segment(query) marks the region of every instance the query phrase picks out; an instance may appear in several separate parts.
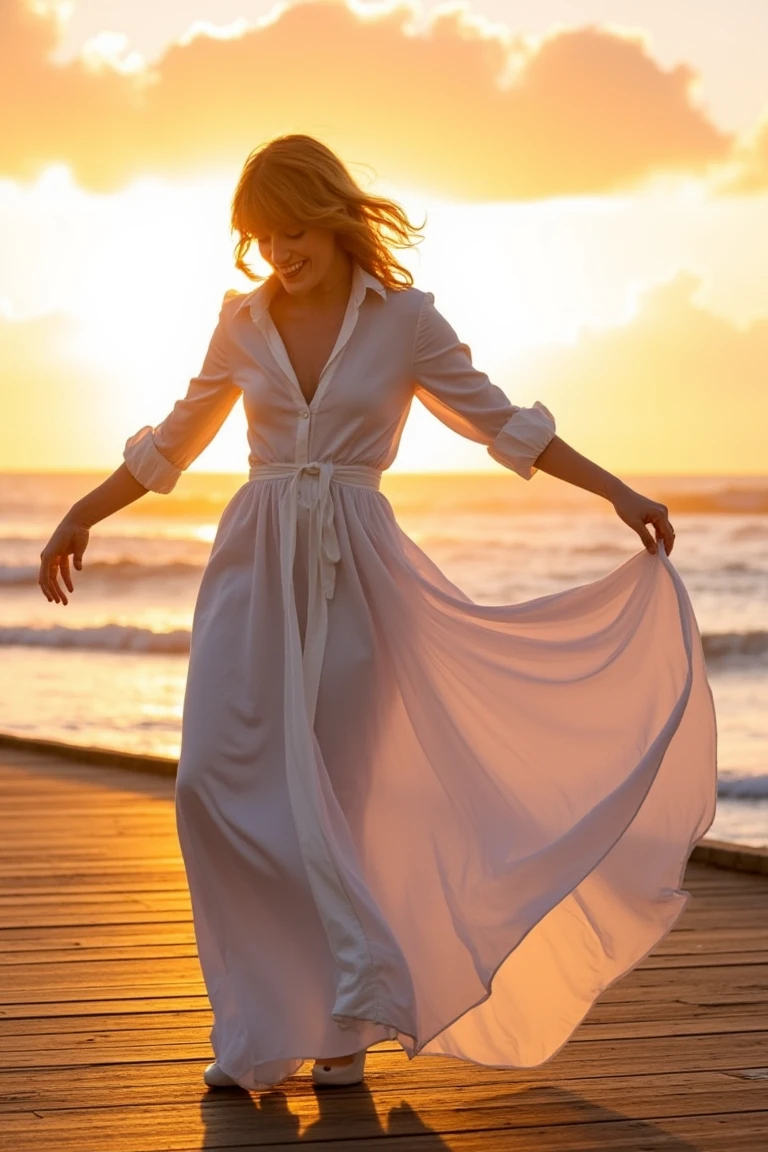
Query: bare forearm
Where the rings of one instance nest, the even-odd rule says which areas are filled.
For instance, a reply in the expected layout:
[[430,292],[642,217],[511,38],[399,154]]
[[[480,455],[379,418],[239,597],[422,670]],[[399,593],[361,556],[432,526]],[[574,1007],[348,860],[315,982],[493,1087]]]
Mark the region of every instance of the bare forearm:
[[[667,507],[637,492],[618,478],[571,448],[566,442],[555,436],[535,461],[537,468],[569,483],[603,497],[612,503],[618,516],[637,532],[649,553],[657,553],[659,540],[663,542],[668,556],[674,544],[675,533],[669,520]],[[654,527],[655,540],[647,528],[648,523]]]
[[629,487],[617,477],[579,453],[559,437],[555,436],[536,460],[536,467],[542,471],[576,486],[601,496],[613,503]]
[[149,491],[137,481],[124,462],[104,482],[88,493],[73,505],[66,517],[87,528],[100,521],[143,496]]

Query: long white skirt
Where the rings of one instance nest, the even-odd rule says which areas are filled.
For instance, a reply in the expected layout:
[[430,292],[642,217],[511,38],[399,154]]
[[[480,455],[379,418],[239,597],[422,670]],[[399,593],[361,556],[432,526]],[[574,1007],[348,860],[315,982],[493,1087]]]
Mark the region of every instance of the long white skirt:
[[[278,1084],[309,1058],[342,1055],[384,1039],[397,1038],[409,1057],[437,1053],[496,1067],[531,1067],[547,1060],[564,1044],[602,990],[642,960],[674,925],[690,896],[680,888],[689,852],[713,821],[716,795],[715,718],[697,625],[684,585],[668,557],[641,552],[599,581],[528,602],[494,607],[476,605],[401,531],[382,493],[337,482],[327,492],[338,544],[314,717],[307,718],[306,693],[307,601],[316,569],[314,497],[304,501],[305,476],[291,527],[287,477],[250,481],[237,492],[222,516],[195,610],[176,794],[177,827],[189,884],[200,963],[214,1015],[211,1042],[217,1063],[246,1089]],[[296,532],[296,555],[285,544],[288,529]]]

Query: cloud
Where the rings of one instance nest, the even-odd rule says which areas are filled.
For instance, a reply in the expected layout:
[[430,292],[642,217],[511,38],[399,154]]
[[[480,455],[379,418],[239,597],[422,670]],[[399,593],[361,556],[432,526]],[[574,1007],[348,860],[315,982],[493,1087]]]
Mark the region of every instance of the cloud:
[[507,200],[602,192],[630,187],[659,172],[704,172],[728,155],[732,141],[693,100],[694,71],[687,65],[661,69],[640,36],[594,26],[558,30],[536,43],[489,25],[458,6],[436,11],[418,34],[411,28],[418,8],[397,0],[366,13],[339,0],[300,0],[275,11],[273,19],[238,35],[212,36],[202,32],[171,47],[149,70],[127,66],[93,52],[64,65],[49,62],[58,38],[55,16],[18,0],[6,0],[0,8],[0,101],[15,113],[5,121],[0,174],[27,179],[52,162],[68,163],[81,184],[97,190],[111,190],[140,174],[189,175],[217,168],[236,174],[249,151],[261,141],[289,131],[317,135],[353,163],[370,165],[390,182],[467,200]]
[[765,192],[768,188],[768,111],[766,111],[753,131],[738,141],[733,150],[731,161],[724,169],[724,175],[718,186],[718,191],[725,194],[751,194]]
[[543,352],[526,359],[518,374],[528,395],[540,395],[557,413],[560,435],[585,454],[627,474],[647,471],[760,473],[765,470],[765,430],[768,420],[768,318],[761,318],[742,328],[695,303],[694,297],[702,282],[698,276],[683,270],[667,282],[647,290],[640,299],[636,316],[625,325],[605,330],[583,329],[575,346]]

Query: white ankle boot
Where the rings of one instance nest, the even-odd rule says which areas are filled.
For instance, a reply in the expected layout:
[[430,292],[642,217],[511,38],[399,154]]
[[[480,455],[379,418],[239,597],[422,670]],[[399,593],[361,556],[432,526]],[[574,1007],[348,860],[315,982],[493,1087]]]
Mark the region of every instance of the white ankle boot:
[[363,1080],[367,1050],[363,1049],[355,1054],[351,1063],[342,1065],[329,1065],[318,1062],[313,1065],[312,1072],[312,1082],[317,1085],[351,1085],[359,1083]]

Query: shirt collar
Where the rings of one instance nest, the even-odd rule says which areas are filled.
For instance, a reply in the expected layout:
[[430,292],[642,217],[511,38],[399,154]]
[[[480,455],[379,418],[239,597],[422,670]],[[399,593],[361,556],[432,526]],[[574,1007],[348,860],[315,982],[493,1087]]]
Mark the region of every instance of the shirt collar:
[[[247,307],[250,311],[253,321],[257,323],[262,319],[279,286],[279,279],[276,273],[272,274],[252,292],[244,296],[235,310],[235,315]],[[353,260],[351,294],[355,307],[359,306],[365,296],[367,289],[371,288],[386,299],[387,289],[380,280],[365,270],[357,261]]]

